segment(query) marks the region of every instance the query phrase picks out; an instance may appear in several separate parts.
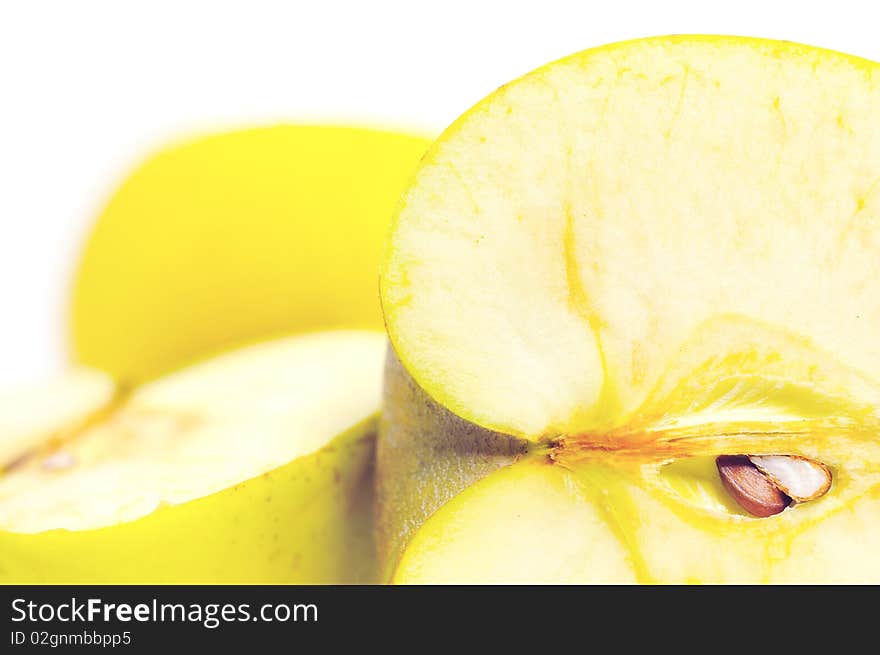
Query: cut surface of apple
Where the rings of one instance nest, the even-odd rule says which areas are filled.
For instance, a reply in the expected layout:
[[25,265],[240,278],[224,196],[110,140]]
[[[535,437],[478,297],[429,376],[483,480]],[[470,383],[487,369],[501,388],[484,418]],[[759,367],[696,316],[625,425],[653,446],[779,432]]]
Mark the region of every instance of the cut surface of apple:
[[[542,579],[517,568],[527,549],[565,549],[571,580],[714,581],[880,579],[880,568],[865,544],[877,545],[880,421],[880,166],[880,65],[853,57],[790,43],[735,37],[651,38],[589,50],[556,62],[502,87],[455,122],[428,152],[394,220],[382,272],[381,293],[389,336],[402,368],[435,404],[475,427],[517,438],[528,452],[477,482],[447,484],[441,500],[412,520],[413,511],[381,495],[407,467],[389,462],[392,447],[457,439],[425,427],[415,408],[400,407],[394,445],[379,437],[380,514],[393,529],[379,542],[384,555],[398,562],[397,580],[476,581],[481,566],[459,569],[479,542],[480,512],[493,526],[487,538],[487,578],[507,565],[511,579]],[[719,481],[714,459],[724,455],[749,455],[758,472],[797,502],[764,519],[748,513]],[[528,495],[535,508],[506,501],[514,483],[548,488]],[[443,484],[413,480],[408,487]],[[566,577],[557,567],[547,580]],[[515,534],[541,534],[521,542]]]
[[117,394],[116,385],[110,377],[102,373],[88,369],[78,369],[49,382],[6,390],[0,394],[0,471],[15,465],[18,458],[49,442],[60,442],[72,433],[80,430],[111,406]]
[[[0,581],[365,582],[372,576],[370,522],[372,453],[385,344],[380,332],[334,331],[291,337],[247,347],[185,369],[116,398],[103,376],[79,373],[52,387],[56,391],[33,390],[29,402],[15,406],[1,400],[3,425],[25,426],[2,434],[4,469],[0,481]],[[69,432],[45,419],[34,429],[32,415],[47,417],[78,426]],[[81,413],[69,408],[78,392]]]
[[[694,583],[781,584],[846,582],[856,584],[880,579],[880,522],[879,476],[875,472],[847,482],[838,495],[767,518],[750,518],[735,508],[723,508],[728,502],[712,483],[700,483],[702,476],[711,477],[714,466],[711,460],[696,461],[693,467],[705,469],[701,474],[668,480],[654,467],[621,466],[619,462],[583,464],[572,470],[537,457],[494,472],[447,503],[417,531],[397,566],[392,581],[403,584],[436,583],[585,583],[618,584]],[[680,495],[674,487],[691,485],[697,493]]]

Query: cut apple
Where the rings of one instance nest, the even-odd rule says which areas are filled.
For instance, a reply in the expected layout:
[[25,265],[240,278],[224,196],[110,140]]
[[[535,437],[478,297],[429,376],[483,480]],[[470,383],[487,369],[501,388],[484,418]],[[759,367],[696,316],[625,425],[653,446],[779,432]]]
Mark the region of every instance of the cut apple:
[[380,397],[384,338],[379,332],[337,331],[292,337],[244,348],[187,369],[137,389],[118,400],[103,376],[84,373],[71,376],[49,389],[17,395],[15,403],[0,399],[3,425],[16,427],[2,434],[4,473],[0,479],[0,582],[273,582],[334,583],[371,581],[375,575],[371,528],[373,438]]
[[[880,581],[880,501],[880,303],[880,65],[857,58],[796,44],[727,37],[664,37],[611,45],[557,61],[499,89],[452,125],[427,154],[394,220],[382,272],[381,298],[399,373],[431,401],[386,390],[389,418],[382,423],[379,452],[380,551],[396,580],[441,582],[513,580],[690,582],[801,581]],[[479,431],[516,440],[520,454],[508,450],[492,472],[471,465],[497,452],[463,453],[457,469],[476,474],[442,479],[424,461],[441,444],[480,441]],[[757,486],[723,485],[715,460],[726,455],[743,455]],[[530,556],[564,551],[568,576],[555,564],[543,572],[521,568]],[[400,486],[417,498],[423,488],[432,502],[416,508],[397,501]],[[771,488],[798,502],[763,507]],[[511,490],[520,483],[534,490],[525,496]],[[479,565],[465,561],[480,547]],[[460,421],[437,420],[445,411]]]

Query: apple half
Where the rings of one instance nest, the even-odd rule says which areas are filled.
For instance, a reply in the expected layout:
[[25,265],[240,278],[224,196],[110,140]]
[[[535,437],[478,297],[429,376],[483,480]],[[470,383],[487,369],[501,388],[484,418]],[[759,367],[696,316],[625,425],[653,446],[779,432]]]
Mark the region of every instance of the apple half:
[[0,398],[0,583],[368,583],[376,577],[371,525],[373,452],[385,340],[380,332],[342,330],[300,335],[243,348],[190,367],[133,390],[120,388],[104,374],[81,369],[43,387],[17,391]]
[[786,42],[726,37],[681,36],[626,42],[575,54],[502,87],[456,121],[429,150],[394,219],[381,276],[381,300],[394,353],[387,364],[386,405],[378,447],[378,543],[386,577],[399,582],[880,582],[880,176],[880,65],[854,57]]

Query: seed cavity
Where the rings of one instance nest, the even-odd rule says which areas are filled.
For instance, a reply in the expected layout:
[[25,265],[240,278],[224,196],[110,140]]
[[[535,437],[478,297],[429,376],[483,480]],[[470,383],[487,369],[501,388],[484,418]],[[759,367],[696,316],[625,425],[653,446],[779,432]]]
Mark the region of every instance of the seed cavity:
[[764,518],[778,514],[795,502],[807,502],[819,498],[830,489],[832,478],[830,470],[824,464],[800,456],[782,455],[724,455],[716,458],[716,465],[724,487],[741,507],[754,516]]

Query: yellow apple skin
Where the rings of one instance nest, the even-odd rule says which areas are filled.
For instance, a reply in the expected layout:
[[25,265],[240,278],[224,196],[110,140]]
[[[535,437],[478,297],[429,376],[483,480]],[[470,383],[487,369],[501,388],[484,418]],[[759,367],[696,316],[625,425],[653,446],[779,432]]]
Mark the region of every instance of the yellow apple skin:
[[162,150],[139,166],[111,197],[87,239],[76,273],[70,307],[70,347],[75,361],[108,372],[120,381],[136,384],[204,356],[254,340],[287,333],[329,328],[382,328],[376,278],[385,231],[399,197],[430,140],[424,137],[400,132],[333,126],[279,125],[203,137]]

